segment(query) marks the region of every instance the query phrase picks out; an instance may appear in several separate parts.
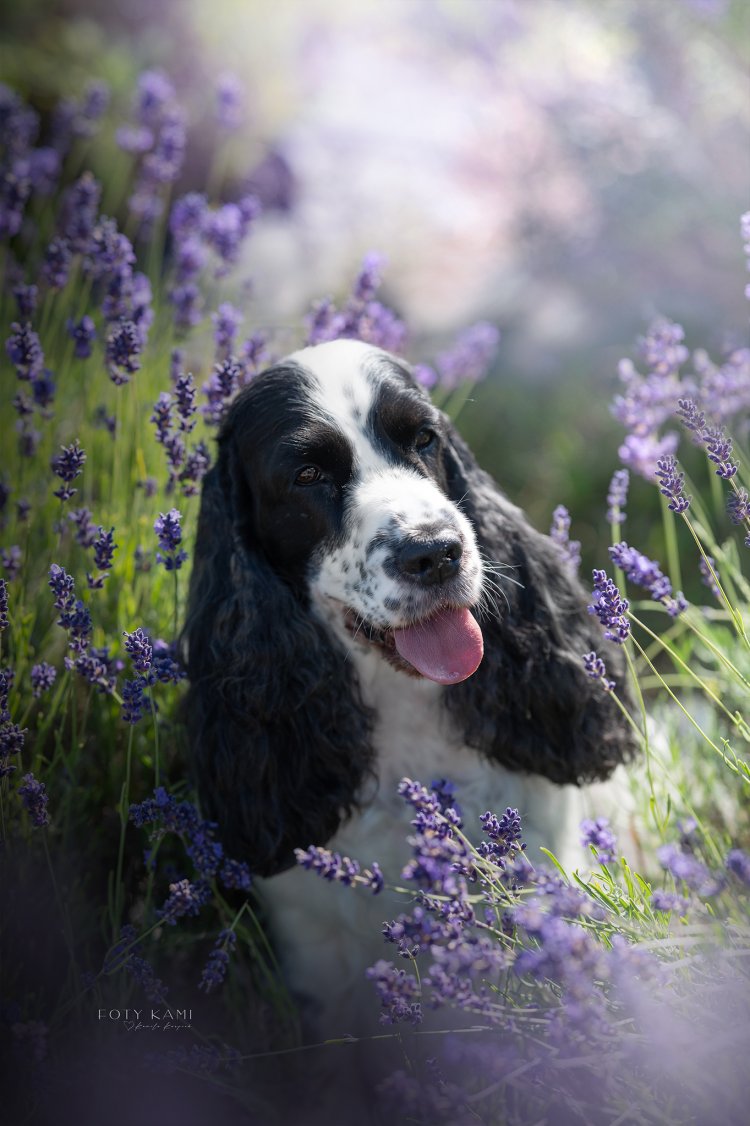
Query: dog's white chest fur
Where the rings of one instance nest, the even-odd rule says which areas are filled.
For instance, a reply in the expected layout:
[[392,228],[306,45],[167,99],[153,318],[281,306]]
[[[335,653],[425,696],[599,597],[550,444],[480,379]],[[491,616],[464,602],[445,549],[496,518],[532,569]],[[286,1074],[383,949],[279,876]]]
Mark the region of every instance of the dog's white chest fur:
[[[413,812],[396,790],[404,775],[428,785],[441,777],[454,783],[467,834],[475,841],[481,839],[480,815],[489,809],[500,814],[510,805],[520,810],[531,863],[541,862],[540,844],[562,855],[563,862],[581,863],[584,853],[575,850],[575,818],[583,816],[581,791],[572,786],[557,786],[540,777],[506,771],[464,746],[440,698],[445,689],[429,681],[407,677],[390,666],[374,651],[349,642],[350,658],[356,662],[363,698],[375,713],[374,744],[377,750],[378,788],[371,801],[338,831],[327,847],[368,865],[375,860],[381,865],[387,885],[404,887],[401,873],[412,852],[408,840]],[[262,893],[269,909],[271,928],[287,983],[297,997],[309,1000],[312,1020],[326,1035],[339,1035],[372,1026],[377,1012],[377,995],[364,976],[365,969],[380,958],[393,958],[396,952],[382,937],[382,923],[410,909],[411,897],[385,889],[380,895],[324,881],[311,871],[293,869],[262,883]]]

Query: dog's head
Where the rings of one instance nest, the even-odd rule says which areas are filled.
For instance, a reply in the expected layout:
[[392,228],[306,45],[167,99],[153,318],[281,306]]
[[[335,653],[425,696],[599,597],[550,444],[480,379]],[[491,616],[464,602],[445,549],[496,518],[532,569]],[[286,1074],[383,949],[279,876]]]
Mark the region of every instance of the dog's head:
[[346,650],[361,645],[409,676],[423,676],[446,686],[442,699],[466,745],[508,768],[571,784],[605,777],[633,752],[633,740],[612,698],[586,676],[582,655],[597,647],[622,692],[626,666],[619,648],[603,641],[582,588],[548,537],[538,533],[479,467],[461,437],[396,358],[363,343],[343,339],[301,351],[255,378],[234,400],[222,429],[218,463],[205,478],[185,634],[190,685],[186,706],[195,772],[207,807],[258,872],[272,872],[293,862],[293,847],[325,843],[360,801],[368,777],[376,772],[372,715],[361,694],[356,663]]
[[254,380],[235,400],[221,438],[223,454],[231,461],[233,478],[243,495],[242,533],[248,547],[262,552],[273,568],[289,583],[308,593],[317,609],[349,632],[357,644],[375,646],[396,668],[446,684],[457,683],[474,673],[482,657],[482,635],[471,610],[482,600],[483,567],[473,527],[455,500],[455,460],[449,422],[412,378],[404,364],[388,354],[358,341],[341,340],[300,351]]

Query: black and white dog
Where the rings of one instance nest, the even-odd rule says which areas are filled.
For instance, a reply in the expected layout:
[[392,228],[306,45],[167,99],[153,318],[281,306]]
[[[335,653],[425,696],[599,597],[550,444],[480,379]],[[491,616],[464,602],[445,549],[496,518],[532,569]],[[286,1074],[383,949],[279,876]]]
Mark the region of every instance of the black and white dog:
[[485,810],[520,809],[531,860],[541,843],[569,860],[583,808],[579,786],[608,777],[633,751],[631,736],[610,696],[584,670],[582,654],[604,648],[610,674],[622,685],[624,672],[620,651],[603,641],[597,621],[587,613],[585,594],[550,538],[535,531],[480,468],[446,416],[437,410],[401,360],[361,342],[341,340],[302,350],[254,379],[234,400],[220,436],[218,463],[205,480],[185,634],[190,684],[187,706],[193,765],[201,798],[228,849],[261,876],[278,950],[292,989],[317,1001],[325,1026],[345,1014],[347,991],[363,980],[364,968],[385,955],[380,924],[406,908],[404,903],[324,883],[294,865],[294,848],[323,844],[368,864],[375,859],[395,884],[408,857],[408,811],[395,791],[401,777],[454,782],[468,832]]

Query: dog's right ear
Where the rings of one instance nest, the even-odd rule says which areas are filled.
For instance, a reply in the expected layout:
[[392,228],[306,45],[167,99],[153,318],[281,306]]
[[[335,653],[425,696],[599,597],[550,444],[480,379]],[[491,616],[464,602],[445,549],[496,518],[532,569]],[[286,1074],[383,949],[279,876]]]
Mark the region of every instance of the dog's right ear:
[[218,835],[231,855],[247,861],[254,873],[268,876],[294,864],[294,848],[325,844],[353,809],[372,760],[369,713],[361,702],[351,666],[322,623],[309,612],[306,592],[287,585],[255,542],[252,485],[245,477],[237,445],[247,431],[242,425],[243,413],[252,410],[252,385],[237,398],[221,435],[218,464],[205,477],[186,621],[182,637],[189,679],[185,713],[192,768],[202,806],[218,825]]

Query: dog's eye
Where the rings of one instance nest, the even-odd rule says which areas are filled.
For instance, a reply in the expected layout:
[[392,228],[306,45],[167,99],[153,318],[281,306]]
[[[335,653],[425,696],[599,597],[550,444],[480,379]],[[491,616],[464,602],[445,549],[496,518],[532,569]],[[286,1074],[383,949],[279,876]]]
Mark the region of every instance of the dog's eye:
[[436,438],[436,434],[433,430],[427,427],[422,427],[417,433],[414,440],[415,449],[421,452],[426,450],[431,447]]
[[300,485],[310,485],[322,480],[322,473],[316,466],[308,465],[299,470],[295,477],[295,484]]

